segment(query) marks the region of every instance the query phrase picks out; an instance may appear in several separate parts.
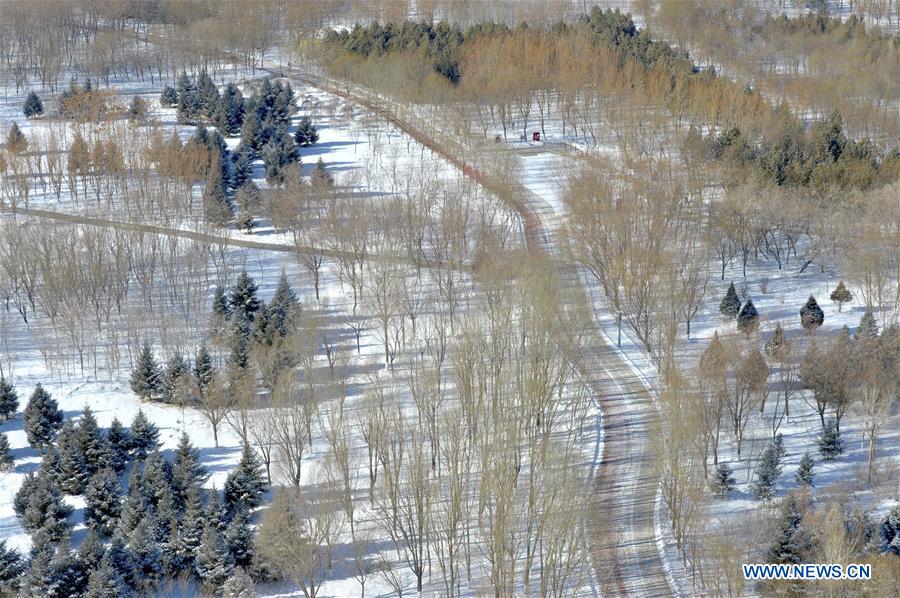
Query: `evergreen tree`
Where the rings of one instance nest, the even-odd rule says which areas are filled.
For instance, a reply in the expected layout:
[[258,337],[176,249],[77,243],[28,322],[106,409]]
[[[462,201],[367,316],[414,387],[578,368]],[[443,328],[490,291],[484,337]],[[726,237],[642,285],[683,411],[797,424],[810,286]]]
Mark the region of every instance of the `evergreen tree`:
[[85,406],[77,426],[75,439],[84,464],[85,470],[90,477],[102,467],[107,451],[104,440],[97,422],[90,407]]
[[212,362],[212,358],[205,344],[200,346],[195,359],[193,373],[199,390],[202,394],[209,385],[212,380],[215,373]]
[[85,500],[84,519],[87,526],[104,536],[111,536],[117,526],[122,507],[122,490],[116,474],[110,467],[97,472],[91,479],[85,491]]
[[145,460],[141,488],[143,494],[146,502],[154,508],[158,506],[163,497],[171,495],[171,487],[170,480],[171,476],[170,467],[168,463],[159,452],[158,448],[154,448],[147,456]]
[[766,500],[772,498],[774,491],[776,481],[781,472],[781,460],[778,447],[774,442],[768,445],[762,455],[756,472],[757,478],[751,488],[754,495],[757,499]]
[[129,536],[151,508],[147,503],[147,499],[145,494],[142,490],[143,478],[141,468],[139,463],[134,463],[129,474],[128,488],[128,492],[122,504],[117,531]]
[[312,186],[316,189],[327,189],[333,187],[334,183],[334,178],[327,170],[323,160],[320,156],[311,175],[311,180]]
[[719,310],[722,315],[729,318],[736,317],[741,307],[741,302],[737,294],[733,281],[729,286],[725,295],[720,303]]
[[244,100],[241,92],[237,86],[229,82],[226,86],[222,95],[221,105],[224,116],[223,128],[219,129],[231,136],[240,134],[244,120],[245,110]]
[[235,566],[249,568],[253,558],[253,531],[249,524],[249,516],[248,511],[244,508],[238,508],[234,515],[225,532],[224,538],[227,551],[229,555],[229,561]]
[[68,517],[73,509],[64,503],[59,489],[44,475],[37,476],[29,473],[14,498],[13,504],[14,510],[24,530],[34,533],[42,532],[49,541],[58,541],[69,532]]
[[151,452],[158,449],[159,429],[146,416],[140,409],[132,422],[130,428],[131,442],[131,446],[135,459],[142,460]]
[[176,82],[176,86],[178,97],[177,105],[176,105],[178,121],[183,124],[188,123],[198,115],[201,107],[201,102],[193,82],[184,71]]
[[61,460],[59,452],[56,447],[50,446],[42,456],[41,462],[38,471],[40,475],[46,475],[53,484],[59,486],[62,479]]
[[813,469],[814,462],[809,452],[806,452],[801,459],[796,476],[796,480],[799,485],[813,486],[813,480],[814,476]]
[[86,484],[90,477],[85,464],[84,457],[81,452],[78,440],[76,427],[71,420],[67,420],[63,426],[58,437],[59,454],[60,486],[61,490],[67,494],[75,495],[83,492]]
[[0,376],[0,422],[11,418],[18,408],[19,405],[18,396],[13,385],[7,381],[4,377]]
[[6,540],[0,540],[0,595],[14,595],[15,591],[18,587],[20,577],[26,568],[26,563],[22,556],[13,548],[7,548],[6,544]]
[[151,514],[142,518],[138,524],[129,536],[129,546],[133,561],[136,577],[139,581],[138,587],[146,592],[153,587],[163,572],[162,567],[162,556],[161,549],[154,536],[156,528],[155,517]]
[[141,399],[150,399],[157,394],[161,386],[162,376],[160,369],[154,357],[149,343],[145,341],[140,354],[137,365],[133,372],[130,379],[130,386],[133,392]]
[[222,226],[226,225],[233,216],[234,212],[234,207],[232,202],[226,193],[227,190],[225,185],[228,179],[223,178],[219,169],[213,169],[210,174],[210,178],[204,188],[202,198],[204,210],[204,215],[209,222]]
[[134,122],[141,122],[145,120],[148,110],[147,102],[139,96],[134,95],[129,103],[128,114],[129,119]]
[[170,85],[166,84],[164,87],[160,96],[160,104],[163,106],[167,106],[169,107],[176,106],[178,102],[178,92]]
[[777,433],[774,438],[772,442],[778,459],[779,465],[783,462],[783,460],[786,455],[786,450],[784,446],[783,437],[782,433]]
[[0,472],[8,472],[14,470],[14,457],[11,451],[8,438],[5,434],[0,434]]
[[180,520],[177,549],[177,557],[181,566],[192,570],[195,556],[200,545],[205,524],[205,515],[202,502],[202,491],[198,486],[192,485],[188,488],[185,508]]
[[819,440],[819,451],[824,460],[831,460],[844,452],[840,431],[837,427],[836,422],[832,419],[827,422],[825,427]]
[[178,399],[177,392],[179,385],[183,383],[186,378],[190,373],[190,366],[180,352],[176,351],[168,361],[163,377],[160,396],[163,402],[170,403],[176,403]]
[[784,330],[780,322],[777,322],[773,335],[765,344],[765,351],[768,356],[773,359],[779,360],[783,359],[790,345],[790,341],[785,338]]
[[300,303],[296,295],[292,289],[287,278],[286,273],[282,270],[276,289],[269,307],[269,315],[270,325],[274,330],[276,334],[282,337],[286,337],[292,326],[294,320],[299,313],[300,309]]
[[241,459],[237,467],[228,475],[223,488],[223,500],[226,512],[230,515],[243,508],[251,510],[260,505],[262,495],[265,490],[265,483],[262,468],[253,450],[249,445],[245,444],[242,453]]
[[866,312],[864,313],[856,330],[855,338],[858,340],[870,340],[878,338],[879,331],[877,322],[871,310],[867,308]]
[[127,546],[125,537],[122,533],[117,531],[114,535],[106,552],[111,567],[120,575],[130,589],[133,590],[138,586],[137,574],[133,554]]
[[803,521],[803,515],[799,501],[793,494],[789,494],[782,503],[780,515],[775,535],[775,541],[769,549],[765,558],[767,563],[786,564],[793,564],[802,563],[810,547],[809,538],[802,525]]
[[50,596],[50,589],[54,582],[53,577],[52,561],[54,556],[54,550],[52,545],[48,544],[38,550],[34,550],[30,561],[20,581],[20,587],[18,595],[21,598],[45,598]]
[[200,451],[192,446],[187,434],[183,432],[175,452],[172,467],[171,478],[172,494],[176,510],[180,512],[184,511],[187,505],[189,491],[192,486],[201,487],[208,476],[206,468],[200,463]]
[[246,183],[251,180],[252,172],[253,151],[249,146],[241,145],[233,155],[233,163],[231,171],[231,185],[233,189],[240,189]]
[[7,135],[6,142],[6,149],[13,154],[25,152],[28,148],[28,143],[27,139],[20,129],[14,120]]
[[295,133],[294,139],[297,145],[303,146],[307,146],[315,144],[319,138],[317,127],[313,124],[308,116],[304,116],[301,120]]
[[824,320],[824,313],[818,305],[814,297],[810,295],[807,301],[800,311],[801,320],[801,324],[807,331],[812,331],[821,326]]
[[28,95],[23,108],[23,112],[27,119],[35,116],[39,116],[43,114],[44,108],[41,100],[35,91],[30,91]]
[[92,570],[99,566],[100,562],[106,551],[101,535],[94,529],[89,528],[85,540],[77,550],[78,558],[85,566],[88,570]]
[[63,421],[63,414],[57,403],[45,389],[38,383],[24,411],[24,426],[29,444],[35,449],[42,450],[51,444],[57,432],[61,429]]
[[105,436],[106,452],[106,464],[113,468],[118,473],[123,471],[129,459],[129,454],[132,444],[131,434],[121,423],[118,418],[114,418]]
[[231,575],[226,581],[222,588],[222,593],[224,598],[256,598],[257,595],[255,585],[252,579],[245,569],[241,567],[236,567]]
[[840,313],[842,310],[842,306],[844,303],[852,301],[853,297],[852,293],[844,285],[843,281],[839,281],[837,286],[830,296],[830,299],[834,302],[838,304]]
[[207,117],[211,117],[220,101],[220,96],[217,87],[205,69],[200,74],[197,81],[197,93],[199,97],[200,106],[202,111]]
[[83,562],[71,551],[68,535],[60,542],[55,555],[50,564],[50,577],[52,581],[47,588],[47,596],[70,597],[74,598],[85,595],[89,576],[89,572]]
[[209,494],[209,501],[205,509],[203,522],[204,526],[214,526],[220,533],[224,533],[229,519],[224,507],[220,502],[217,490],[213,489]]
[[229,300],[234,316],[246,322],[251,322],[254,318],[260,307],[260,303],[257,294],[258,288],[253,278],[248,275],[246,271],[242,271],[237,280],[230,295]]
[[747,334],[757,331],[759,324],[759,320],[758,313],[751,299],[748,299],[746,303],[741,307],[737,315],[737,328]]
[[262,146],[261,139],[262,122],[256,110],[248,110],[243,121],[241,129],[241,145],[251,149],[258,152]]
[[231,315],[231,309],[224,285],[217,285],[212,302],[212,311],[213,317],[222,322],[227,321]]
[[220,588],[232,573],[228,557],[221,534],[214,525],[208,525],[204,529],[202,539],[195,558],[194,567],[195,572],[203,585],[209,589]]
[[712,485],[717,494],[723,498],[730,492],[734,490],[736,483],[731,467],[726,463],[719,463],[716,470],[716,475]]
[[884,553],[892,553],[897,556],[900,556],[900,506],[895,506],[884,516],[879,527],[878,533],[880,541],[880,550]]
[[127,598],[134,595],[128,583],[119,571],[114,567],[108,552],[102,557],[98,567],[91,572],[88,583],[87,592],[87,598]]

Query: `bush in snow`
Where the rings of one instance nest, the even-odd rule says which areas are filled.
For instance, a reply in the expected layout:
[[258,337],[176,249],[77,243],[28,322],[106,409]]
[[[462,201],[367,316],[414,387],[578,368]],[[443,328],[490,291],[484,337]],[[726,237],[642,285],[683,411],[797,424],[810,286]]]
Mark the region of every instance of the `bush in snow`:
[[160,105],[171,107],[176,105],[178,101],[178,94],[176,90],[170,85],[166,84],[163,89],[160,96]]
[[28,142],[25,136],[21,131],[16,122],[14,121],[7,135],[6,142],[6,149],[12,153],[21,153],[27,150],[28,146]]
[[23,112],[26,117],[29,118],[42,115],[44,111],[44,108],[41,100],[35,91],[30,91],[28,95],[23,108]]
[[236,567],[222,588],[222,594],[224,598],[256,598],[257,594],[253,580],[243,567]]
[[824,320],[824,314],[822,310],[818,305],[814,297],[810,295],[807,301],[800,311],[801,321],[801,325],[808,331],[812,331],[821,326]]
[[713,481],[713,489],[719,496],[723,498],[730,492],[734,490],[736,483],[731,467],[726,463],[720,463],[717,467],[715,477]]
[[732,318],[737,315],[741,307],[741,303],[734,285],[732,281],[728,288],[726,294],[720,303],[719,310],[722,315],[728,318]]
[[887,553],[892,553],[900,557],[900,506],[895,506],[887,513],[882,521],[879,529],[879,533],[881,544],[881,551]]
[[7,381],[4,377],[0,376],[0,422],[11,418],[18,408],[19,405],[18,396],[13,385]]
[[24,426],[29,444],[35,449],[42,450],[50,446],[57,433],[62,428],[63,414],[57,403],[39,382],[32,394],[24,411]]
[[800,461],[798,470],[795,477],[798,484],[800,485],[813,486],[813,480],[814,476],[813,469],[814,462],[809,452],[806,452]]
[[853,297],[852,293],[844,285],[843,281],[839,281],[837,286],[830,296],[831,301],[838,304],[839,308],[839,312],[841,312],[843,304],[847,302],[852,301]]
[[826,425],[819,440],[819,451],[825,460],[830,460],[844,452],[839,430],[834,420],[829,420]]
[[320,156],[311,175],[311,183],[314,189],[327,189],[334,186],[334,178],[327,170],[324,162]]
[[753,303],[749,298],[748,300],[740,309],[737,315],[737,325],[738,329],[749,335],[757,330],[759,326],[759,319],[758,312]]
[[131,121],[136,122],[141,122],[146,119],[148,111],[148,105],[146,101],[137,95],[133,96],[128,109],[128,116]]
[[785,337],[784,330],[779,321],[778,322],[771,338],[765,343],[765,353],[771,358],[780,361],[785,357],[790,346],[790,342]]

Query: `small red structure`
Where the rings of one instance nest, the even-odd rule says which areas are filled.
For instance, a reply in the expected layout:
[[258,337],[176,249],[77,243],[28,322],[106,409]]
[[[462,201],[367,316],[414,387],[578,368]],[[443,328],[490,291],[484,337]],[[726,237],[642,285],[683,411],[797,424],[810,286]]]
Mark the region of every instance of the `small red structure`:
[[538,131],[534,131],[532,134],[532,141],[541,141],[541,133]]

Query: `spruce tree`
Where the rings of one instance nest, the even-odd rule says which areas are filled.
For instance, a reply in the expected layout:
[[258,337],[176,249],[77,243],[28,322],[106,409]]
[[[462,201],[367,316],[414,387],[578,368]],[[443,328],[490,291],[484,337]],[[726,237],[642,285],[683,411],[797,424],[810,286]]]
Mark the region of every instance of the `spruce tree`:
[[20,577],[26,568],[26,562],[16,549],[6,547],[6,540],[0,540],[0,595],[14,595],[18,587]]
[[151,452],[158,449],[159,445],[159,429],[146,416],[140,408],[130,426],[131,448],[135,459],[142,460]]
[[227,294],[224,285],[217,285],[214,294],[212,302],[211,310],[214,318],[221,324],[222,324],[231,318],[231,308]]
[[90,407],[86,406],[83,410],[76,429],[76,440],[79,451],[82,455],[86,472],[90,476],[100,469],[107,451],[104,438]]
[[839,307],[839,314],[842,310],[842,306],[844,303],[852,301],[853,297],[852,293],[844,285],[843,281],[839,281],[837,286],[830,296],[831,301],[837,303]]
[[842,441],[835,420],[831,419],[826,424],[818,443],[819,445],[819,451],[824,460],[831,460],[844,452]]
[[64,493],[74,495],[81,494],[84,490],[86,484],[90,477],[87,470],[84,458],[79,445],[76,428],[72,420],[67,420],[63,426],[58,437],[58,441],[60,460],[59,464],[60,476],[60,488]]
[[6,150],[14,154],[22,153],[28,150],[28,143],[27,139],[14,120],[7,135],[6,142]]
[[121,423],[118,418],[114,418],[105,436],[106,452],[107,465],[111,467],[117,472],[122,472],[127,464],[132,444],[131,434]]
[[18,396],[13,385],[0,375],[0,421],[8,420],[14,415],[19,405]]
[[130,386],[133,392],[141,399],[151,399],[157,394],[161,386],[162,376],[160,369],[154,357],[149,343],[145,340],[140,354],[137,365],[132,373],[130,380]]
[[11,451],[8,438],[5,434],[0,434],[0,472],[8,472],[14,470],[14,457]]
[[879,331],[877,322],[871,309],[867,308],[866,312],[864,313],[856,330],[855,338],[858,340],[870,340],[877,339],[879,335]]
[[265,490],[265,483],[262,468],[253,450],[249,445],[245,443],[241,459],[237,467],[227,476],[223,489],[223,501],[226,512],[230,515],[243,508],[251,510],[259,506],[263,494]]
[[170,85],[166,84],[163,89],[160,96],[160,104],[163,106],[172,107],[177,105],[178,101],[178,92]]
[[171,494],[171,486],[170,481],[171,475],[169,463],[162,456],[156,448],[147,454],[144,464],[144,469],[142,478],[141,489],[145,499],[152,507],[156,508],[160,503],[163,497]]
[[900,557],[900,506],[895,506],[886,514],[882,520],[878,530],[878,535],[880,542],[880,550],[884,553],[891,553]]
[[807,301],[800,311],[801,321],[801,325],[808,331],[812,331],[821,326],[824,320],[824,313],[818,305],[814,297],[810,295]]
[[85,491],[85,498],[84,519],[87,526],[105,537],[110,537],[117,527],[122,508],[122,490],[116,474],[110,467],[97,472],[91,479]]
[[62,540],[57,548],[56,553],[50,564],[52,582],[47,589],[47,596],[72,597],[85,595],[90,572],[71,549],[68,535]]
[[147,501],[146,495],[142,490],[143,478],[141,468],[139,463],[134,463],[129,474],[128,487],[128,491],[122,503],[117,530],[126,535],[130,535],[151,508]]
[[241,129],[241,145],[251,149],[258,152],[262,146],[260,138],[261,135],[262,125],[259,115],[255,110],[247,112],[243,121]]
[[28,95],[23,108],[23,112],[26,118],[30,118],[42,115],[44,111],[44,108],[41,100],[35,91],[30,91]]
[[84,563],[88,570],[92,570],[97,567],[106,551],[103,539],[99,533],[94,529],[89,528],[85,539],[79,547],[77,552],[79,560]]
[[38,471],[39,475],[46,475],[51,482],[58,487],[62,479],[61,460],[59,450],[55,447],[51,445],[42,456],[40,465]]
[[253,558],[253,531],[249,524],[249,516],[248,511],[244,508],[239,508],[234,514],[225,532],[224,539],[230,562],[235,566],[249,568]]
[[195,381],[200,392],[203,393],[212,381],[215,371],[212,362],[212,358],[205,344],[199,348],[195,359],[193,371]]
[[46,545],[37,550],[33,549],[31,558],[19,584],[19,598],[42,598],[50,596],[51,588],[54,584],[52,563],[54,555],[54,549],[51,543]]
[[722,315],[729,318],[736,317],[741,307],[741,302],[737,294],[733,281],[729,286],[725,295],[720,303],[719,310]]
[[134,595],[132,590],[128,583],[119,571],[114,568],[109,552],[102,557],[97,568],[92,571],[89,578],[87,590],[87,598],[127,598]]
[[781,472],[781,460],[778,447],[774,442],[769,444],[763,453],[758,464],[756,473],[757,477],[751,488],[752,492],[757,499],[766,500],[772,498],[774,491],[777,479]]
[[179,386],[190,373],[190,366],[180,352],[176,351],[169,360],[166,367],[161,386],[160,398],[164,402],[172,404],[177,402],[178,397],[177,392]]
[[258,287],[252,277],[247,274],[246,271],[242,271],[235,284],[230,295],[229,300],[234,316],[250,323],[254,318],[260,307],[260,303],[257,295]]
[[758,312],[751,299],[748,299],[746,303],[741,307],[737,315],[737,328],[747,334],[757,331],[759,324]]
[[50,445],[63,423],[63,414],[57,403],[45,389],[38,383],[24,411],[24,426],[29,444],[35,449],[42,450]]
[[802,525],[803,521],[803,515],[799,501],[793,494],[789,494],[784,500],[781,507],[779,519],[776,529],[774,542],[770,547],[765,558],[765,562],[779,564],[795,564],[803,562],[810,547],[809,538]]
[[212,525],[207,525],[203,532],[201,543],[197,551],[194,566],[194,570],[204,587],[211,590],[220,588],[231,574],[230,564],[221,533]]
[[192,486],[201,487],[208,476],[206,469],[200,462],[200,451],[192,446],[186,433],[182,432],[174,457],[171,470],[171,482],[174,505],[177,511],[183,512],[187,506],[188,494]]
[[723,498],[730,492],[734,490],[736,483],[736,481],[731,468],[727,463],[719,463],[716,470],[716,475],[714,479],[713,486],[714,489],[719,496]]
[[807,451],[801,459],[796,476],[796,480],[799,485],[814,486],[813,481],[814,477],[813,468],[814,462],[809,452]]
[[334,178],[327,170],[323,159],[319,157],[311,175],[311,183],[314,189],[328,189],[334,186]]
[[784,330],[780,322],[777,322],[773,335],[765,344],[765,353],[771,358],[780,361],[785,357],[787,350],[790,346],[790,342],[785,337]]
[[291,287],[284,271],[282,271],[268,311],[269,321],[269,326],[279,337],[286,337],[290,331],[300,310],[300,304],[298,299]]
[[232,136],[240,134],[244,119],[245,111],[245,103],[241,92],[237,86],[232,83],[228,83],[225,88],[221,100],[221,105],[224,117],[224,129],[221,129],[223,133]]
[[241,189],[247,182],[251,181],[252,173],[253,150],[249,146],[241,145],[233,154],[233,162],[230,181],[232,189]]
[[177,556],[182,567],[192,569],[195,555],[200,545],[205,524],[205,515],[202,500],[202,491],[197,485],[193,485],[188,488],[185,508],[180,520],[177,549]]
[[257,594],[253,580],[244,568],[240,567],[235,567],[231,575],[226,581],[222,588],[222,594],[224,598],[256,598]]
[[163,572],[162,567],[162,556],[161,549],[154,536],[156,525],[155,518],[152,513],[142,518],[138,524],[128,537],[128,541],[136,576],[139,581],[139,588],[145,592],[153,588]]
[[318,140],[319,136],[317,127],[313,124],[308,116],[304,116],[301,120],[295,133],[294,139],[297,145],[304,146],[314,145]]
[[106,554],[112,568],[120,574],[129,588],[133,590],[138,586],[137,573],[132,552],[128,547],[126,542],[126,538],[121,532],[117,531],[113,536],[110,544],[107,549]]
[[37,476],[29,473],[14,498],[13,506],[23,528],[27,531],[33,533],[41,532],[49,541],[58,541],[69,532],[68,517],[73,509],[64,503],[59,489],[44,475]]

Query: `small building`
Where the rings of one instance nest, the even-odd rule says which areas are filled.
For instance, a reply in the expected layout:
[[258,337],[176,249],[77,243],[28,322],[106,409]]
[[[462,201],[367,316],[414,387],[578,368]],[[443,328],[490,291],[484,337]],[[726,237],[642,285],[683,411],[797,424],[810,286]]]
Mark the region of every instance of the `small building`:
[[541,133],[538,131],[534,131],[532,134],[532,141],[537,141],[537,142],[541,141]]

